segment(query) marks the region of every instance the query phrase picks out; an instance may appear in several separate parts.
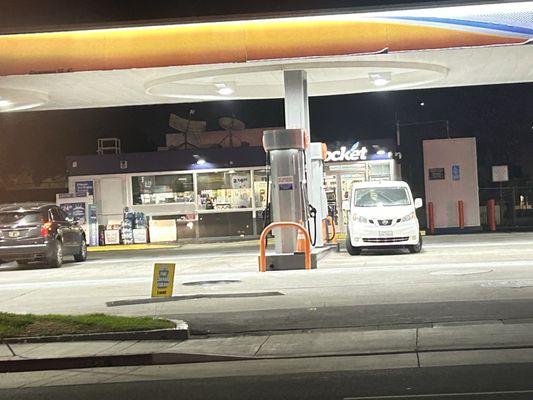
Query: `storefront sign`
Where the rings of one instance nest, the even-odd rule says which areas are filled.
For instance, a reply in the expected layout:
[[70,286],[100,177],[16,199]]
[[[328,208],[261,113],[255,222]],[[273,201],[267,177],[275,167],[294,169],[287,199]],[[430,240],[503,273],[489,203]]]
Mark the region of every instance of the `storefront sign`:
[[350,145],[337,145],[337,147],[331,148],[327,151],[325,162],[348,162],[374,160],[384,160],[393,159],[395,154],[394,143],[388,139],[378,139],[380,140],[366,141],[358,141]]
[[233,189],[237,189],[250,188],[250,175],[239,175],[233,174],[235,175],[231,175],[231,185]]
[[452,180],[455,181],[459,181],[460,179],[460,166],[458,165],[452,165]]
[[428,172],[429,174],[429,180],[444,180],[445,178],[445,169],[443,168],[429,168]]
[[155,263],[154,266],[154,270],[152,288],[152,297],[171,297],[173,292],[173,285],[175,270],[175,264],[167,263]]
[[353,161],[357,161],[366,160],[367,158],[368,149],[365,147],[357,148],[358,143],[357,143],[349,149],[345,146],[341,146],[339,150],[327,151],[327,156],[324,162],[334,161],[332,162]]
[[60,208],[65,212],[67,216],[71,218],[75,221],[79,222],[80,225],[84,225],[86,222],[86,211],[85,207],[86,203],[82,202],[75,202],[71,203],[66,203],[60,204]]
[[279,176],[278,178],[278,182],[279,190],[292,190],[293,188],[293,177],[291,176]]
[[75,184],[75,193],[82,196],[93,195],[94,193],[94,183],[91,179],[86,181],[76,181]]

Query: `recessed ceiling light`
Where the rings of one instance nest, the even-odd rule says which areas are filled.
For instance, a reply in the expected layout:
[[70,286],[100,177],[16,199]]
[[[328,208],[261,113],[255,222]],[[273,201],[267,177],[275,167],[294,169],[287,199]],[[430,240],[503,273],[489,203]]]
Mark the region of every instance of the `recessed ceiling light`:
[[204,165],[206,163],[205,159],[200,159],[202,158],[198,159],[196,163],[198,164],[196,165]]
[[234,89],[228,86],[225,86],[218,89],[218,93],[223,96],[228,96],[234,93]]
[[391,82],[391,75],[388,71],[387,73],[373,73],[369,74],[369,78],[374,85],[378,87],[382,87],[385,86]]

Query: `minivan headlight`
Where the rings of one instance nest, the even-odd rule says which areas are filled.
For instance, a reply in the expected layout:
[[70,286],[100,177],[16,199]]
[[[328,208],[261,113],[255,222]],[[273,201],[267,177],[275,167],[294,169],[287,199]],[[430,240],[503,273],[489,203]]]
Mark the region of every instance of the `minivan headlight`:
[[354,222],[363,223],[368,223],[368,219],[364,217],[354,213],[352,215],[352,219]]
[[412,220],[416,218],[416,214],[417,213],[413,212],[405,216],[401,219],[401,222],[407,222]]

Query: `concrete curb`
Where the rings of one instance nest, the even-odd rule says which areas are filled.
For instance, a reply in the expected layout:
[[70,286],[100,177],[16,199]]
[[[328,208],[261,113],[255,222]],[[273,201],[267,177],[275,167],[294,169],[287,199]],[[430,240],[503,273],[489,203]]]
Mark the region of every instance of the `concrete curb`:
[[159,353],[149,354],[114,355],[73,357],[39,359],[20,359],[0,361],[0,373],[30,372],[33,371],[56,370],[77,369],[111,367],[116,367],[154,365],[181,364],[232,361],[241,361],[255,359],[251,357],[228,356],[179,353]]
[[0,361],[0,373],[9,373],[54,370],[80,369],[93,368],[139,366],[182,364],[223,362],[246,361],[279,360],[324,358],[337,357],[368,357],[389,355],[394,356],[413,354],[417,355],[441,353],[476,352],[482,350],[507,350],[532,349],[533,346],[504,346],[496,347],[485,346],[473,348],[441,349],[437,348],[424,350],[400,351],[349,352],[345,353],[334,353],[269,356],[241,356],[191,353],[149,353],[122,355],[110,355],[37,359],[16,359]]
[[48,336],[27,337],[17,338],[7,338],[0,340],[0,343],[11,344],[40,343],[68,342],[85,341],[98,341],[111,340],[115,341],[144,340],[185,340],[189,339],[190,335],[188,324],[182,321],[172,321],[176,323],[176,327],[167,329],[149,330],[122,332],[109,332],[85,334],[76,334]]

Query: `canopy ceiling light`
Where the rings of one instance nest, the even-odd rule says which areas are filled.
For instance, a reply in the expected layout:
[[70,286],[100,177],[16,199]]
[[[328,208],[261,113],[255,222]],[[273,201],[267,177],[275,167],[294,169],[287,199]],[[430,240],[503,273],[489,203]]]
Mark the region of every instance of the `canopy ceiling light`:
[[[283,81],[283,72],[290,70],[306,70],[308,77],[309,96],[316,96],[401,89],[418,86],[437,81],[447,76],[449,70],[444,66],[438,64],[406,61],[383,61],[357,60],[351,61],[277,62],[266,65],[250,65],[222,68],[207,68],[202,70],[171,75],[150,81],[145,84],[145,90],[147,94],[158,97],[203,101],[232,99],[282,98],[284,94]],[[232,83],[223,83],[222,80]]]
[[223,83],[219,83],[214,85],[217,87],[217,92],[222,96],[228,96],[232,95],[235,91],[232,85],[227,84]]
[[370,81],[376,86],[378,87],[382,87],[388,85],[391,81],[392,80],[390,72],[384,72],[382,73],[370,73],[369,76]]
[[48,102],[48,96],[44,93],[37,91],[24,89],[20,89],[0,87],[0,112],[9,112],[27,110],[38,107]]

